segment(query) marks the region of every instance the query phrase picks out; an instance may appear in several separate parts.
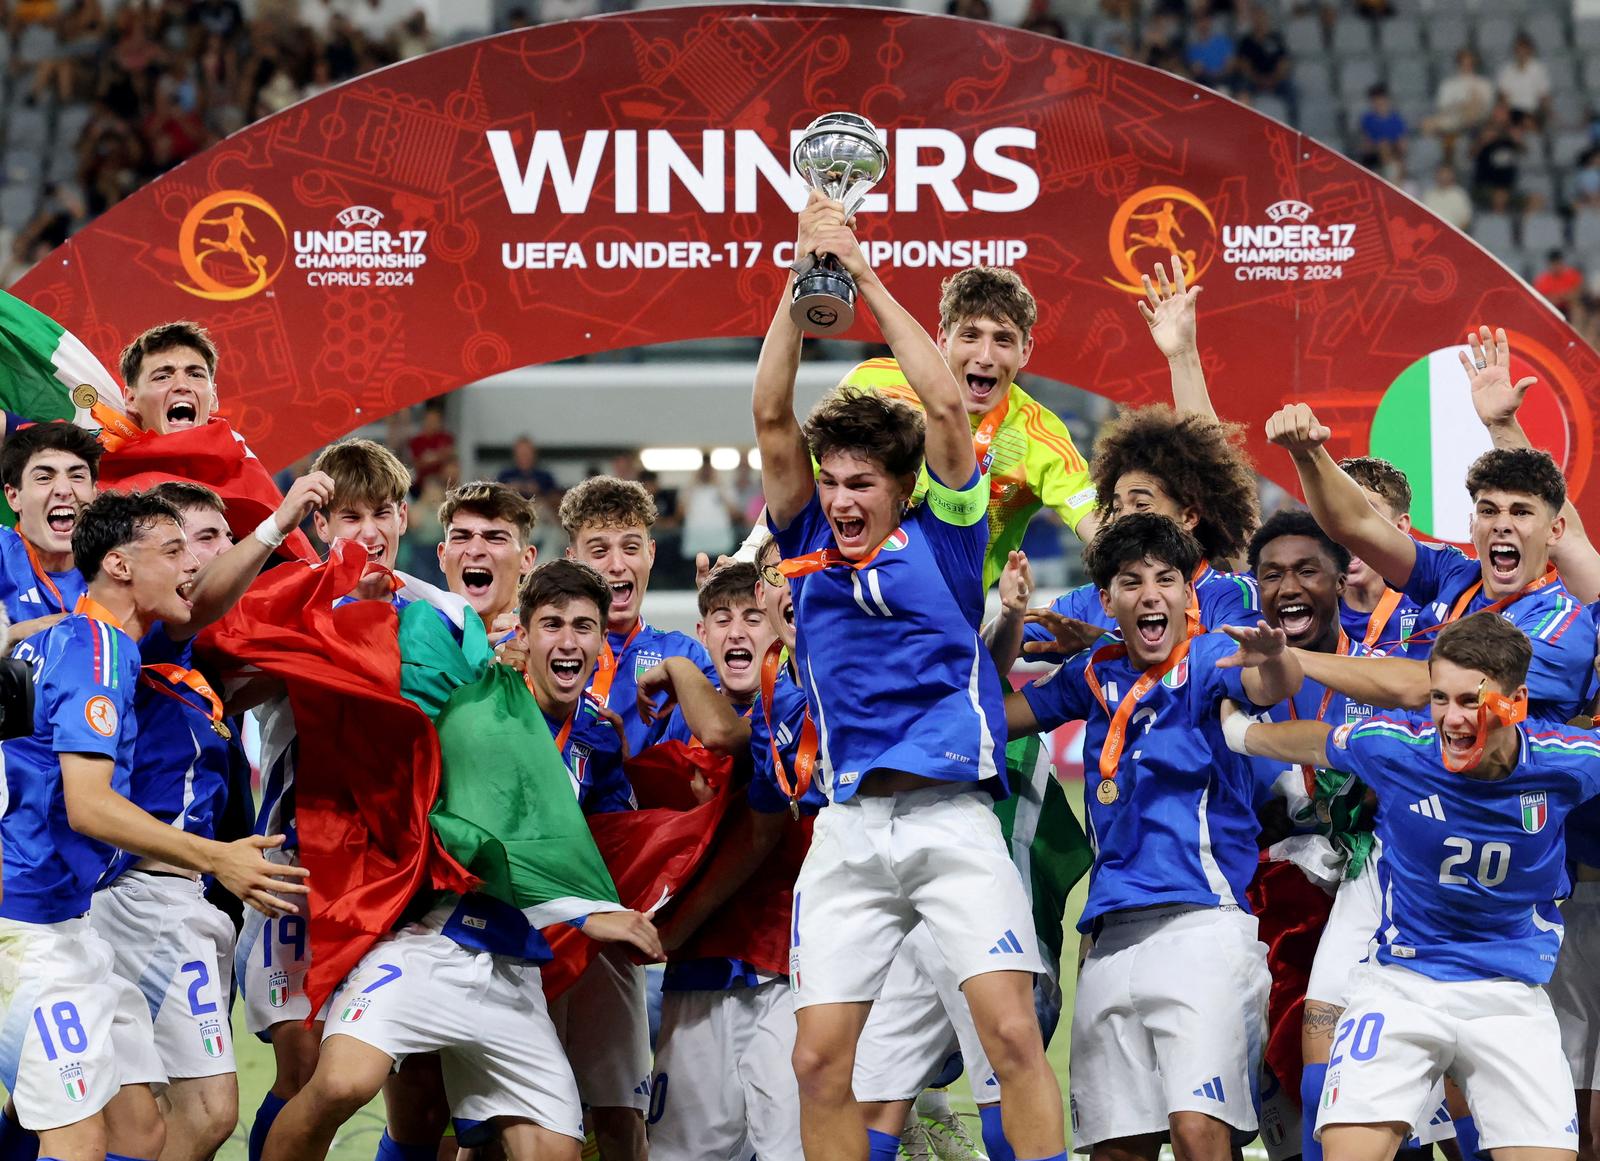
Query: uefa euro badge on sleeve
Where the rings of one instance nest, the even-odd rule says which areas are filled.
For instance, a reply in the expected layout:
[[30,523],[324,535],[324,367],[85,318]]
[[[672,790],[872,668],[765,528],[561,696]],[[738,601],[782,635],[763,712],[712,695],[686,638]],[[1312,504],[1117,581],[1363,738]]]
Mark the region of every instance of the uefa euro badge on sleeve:
[[[839,112],[822,115],[811,123],[797,142],[793,152],[793,167],[812,187],[843,204],[847,221],[888,169],[888,154],[871,122],[855,113]],[[844,332],[853,324],[856,287],[853,279],[833,256],[824,256],[802,269],[798,265],[791,303],[791,318],[804,332],[825,336]]]

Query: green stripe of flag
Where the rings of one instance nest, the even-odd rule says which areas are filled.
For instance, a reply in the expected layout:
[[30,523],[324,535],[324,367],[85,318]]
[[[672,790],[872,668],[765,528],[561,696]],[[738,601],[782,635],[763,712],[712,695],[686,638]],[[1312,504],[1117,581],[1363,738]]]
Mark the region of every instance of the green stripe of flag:
[[1434,479],[1430,432],[1432,403],[1431,392],[1430,360],[1426,357],[1411,364],[1394,382],[1382,399],[1373,418],[1369,446],[1371,455],[1387,460],[1406,473],[1412,489],[1412,513],[1422,531],[1432,532]]

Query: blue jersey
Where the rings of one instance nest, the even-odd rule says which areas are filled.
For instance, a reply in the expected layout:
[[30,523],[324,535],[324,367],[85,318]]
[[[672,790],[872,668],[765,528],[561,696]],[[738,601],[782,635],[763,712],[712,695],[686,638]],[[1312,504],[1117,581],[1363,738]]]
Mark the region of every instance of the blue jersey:
[[[682,633],[654,628],[640,620],[633,635],[607,632],[607,642],[616,660],[616,666],[609,690],[602,703],[621,717],[630,752],[636,754],[664,739],[668,718],[660,718],[654,723],[646,723],[637,711],[637,678],[669,657],[688,657],[714,686],[720,684],[712,659],[700,642]],[[590,679],[590,692],[594,692],[594,680]]]
[[[1217,716],[1225,697],[1257,711],[1244,692],[1239,668],[1218,668],[1217,661],[1236,652],[1238,645],[1222,633],[1206,633],[1192,639],[1189,655],[1143,697],[1131,717],[1117,771],[1118,800],[1103,805],[1092,790],[1099,779],[1096,764],[1106,740],[1111,717],[1089,687],[1086,671],[1092,651],[1080,652],[1050,676],[1022,691],[1045,732],[1071,720],[1085,720],[1084,751],[1088,768],[1087,820],[1095,858],[1079,930],[1089,932],[1099,917],[1111,912],[1169,904],[1247,907],[1245,892],[1258,864],[1256,803],[1261,791],[1256,765],[1227,749]],[[1112,714],[1141,674],[1125,657],[1096,662],[1094,674]]]
[[[575,709],[571,729],[561,748],[561,756],[572,778],[577,798],[587,815],[635,809],[637,804],[630,784],[624,772],[622,741],[612,724],[599,714],[599,702],[584,693]],[[559,738],[564,723],[545,717],[553,738]]]
[[1379,795],[1377,834],[1384,847],[1379,866],[1382,901],[1377,958],[1443,981],[1509,978],[1540,986],[1550,979],[1561,942],[1562,920],[1554,900],[1568,889],[1563,832],[1567,815],[1579,802],[1600,793],[1600,741],[1595,734],[1532,718],[1519,727],[1519,760],[1506,778],[1489,781],[1447,771],[1440,760],[1438,734],[1427,715],[1386,713],[1359,726],[1336,729],[1326,745],[1330,766],[1356,775]]
[[[774,687],[771,708],[767,710],[759,703],[750,716],[751,726],[750,751],[753,771],[747,794],[750,807],[760,813],[775,813],[788,810],[790,801],[777,778],[772,750],[772,737],[776,735],[778,754],[784,765],[784,777],[793,787],[797,754],[807,707],[804,691],[784,672],[780,672]],[[828,803],[818,780],[814,779],[799,800],[799,807],[803,813],[813,814]],[[766,725],[769,713],[771,721],[771,733]]]
[[[1373,650],[1386,656],[1409,657],[1406,642],[1418,625],[1422,610],[1416,602],[1401,593],[1399,601],[1377,631],[1373,646]],[[1353,642],[1361,643],[1367,638],[1376,611],[1369,613],[1354,609],[1341,600],[1339,607],[1341,626]]]
[[19,646],[15,656],[33,665],[36,690],[33,735],[0,743],[0,754],[10,798],[0,829],[0,850],[3,854],[3,897],[0,901],[0,917],[34,923],[56,923],[88,912],[94,887],[113,856],[113,847],[75,832],[69,824],[64,798],[60,754],[71,753],[107,758],[114,762],[112,787],[126,796],[137,735],[135,698],[141,659],[135,642],[117,626],[86,614],[75,614]]
[[[912,510],[869,559],[856,566],[837,565],[790,578],[797,633],[797,662],[819,733],[818,769],[825,793],[835,802],[851,798],[863,779],[878,771],[902,771],[938,781],[978,783],[998,797],[1005,797],[1005,721],[1000,681],[979,632],[984,605],[982,571],[989,536],[983,517],[988,501],[986,479],[976,471],[959,491],[932,480],[926,502]],[[777,537],[785,561],[835,547],[834,538],[816,494]]]
[[[232,760],[231,743],[214,730],[209,709],[201,696],[181,683],[173,683],[149,669],[142,670],[134,703],[139,730],[130,773],[129,800],[161,821],[204,838],[215,838],[215,826],[227,796]],[[172,664],[188,669],[193,666],[192,641],[174,642],[159,624],[139,644],[143,665]],[[101,880],[106,886],[137,861],[137,856],[121,852]]]
[[[1222,573],[1203,563],[1193,583],[1202,626],[1210,630],[1219,630],[1226,625],[1252,627],[1261,619],[1259,592],[1254,578],[1247,574]],[[1115,632],[1117,628],[1115,620],[1105,611],[1098,591],[1092,583],[1069,591],[1050,604],[1051,611]],[[1053,636],[1041,625],[1029,622],[1024,629],[1023,641],[1051,641]],[[1063,654],[1028,654],[1031,659],[1058,662],[1067,660]]]
[[59,573],[47,573],[35,568],[23,537],[12,528],[0,526],[0,599],[10,620],[14,623],[72,611],[87,592],[87,584],[75,567]]
[[[1499,613],[1529,636],[1534,654],[1527,678],[1530,715],[1564,721],[1581,712],[1583,691],[1588,687],[1596,655],[1594,622],[1583,606],[1559,579],[1512,602]],[[1423,608],[1417,631],[1441,626],[1463,593],[1482,580],[1480,564],[1452,547],[1433,547],[1417,544],[1416,563],[1403,591]],[[1478,611],[1494,602],[1479,588],[1462,613],[1462,617]],[[1411,655],[1419,659],[1426,658],[1434,633],[1413,643]]]

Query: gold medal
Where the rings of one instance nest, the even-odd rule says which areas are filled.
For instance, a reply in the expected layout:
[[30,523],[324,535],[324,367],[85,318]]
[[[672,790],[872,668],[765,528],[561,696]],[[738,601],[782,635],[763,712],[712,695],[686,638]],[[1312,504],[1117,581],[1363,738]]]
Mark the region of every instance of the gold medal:
[[86,410],[93,408],[99,400],[99,393],[92,385],[81,383],[72,388],[69,396],[76,407]]
[[1116,782],[1113,778],[1104,778],[1099,783],[1096,792],[1097,799],[1103,805],[1112,805],[1118,800],[1119,792]]
[[217,736],[226,741],[231,739],[232,735],[230,728],[221,720],[212,719],[211,726]]

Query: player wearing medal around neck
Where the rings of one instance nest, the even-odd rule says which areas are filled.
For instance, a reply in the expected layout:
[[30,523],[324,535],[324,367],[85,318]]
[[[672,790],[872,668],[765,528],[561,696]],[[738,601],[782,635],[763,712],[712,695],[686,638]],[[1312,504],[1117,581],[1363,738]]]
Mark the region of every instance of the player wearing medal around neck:
[[62,421],[33,424],[8,436],[0,450],[0,479],[7,501],[17,515],[16,529],[0,527],[0,599],[12,623],[10,638],[14,645],[51,626],[73,611],[88,587],[73,563],[72,535],[83,509],[94,500],[102,446],[89,432],[73,424]]
[[1186,615],[1202,550],[1194,537],[1166,517],[1142,512],[1114,520],[1090,546],[1086,560],[1103,603],[1121,631],[1121,641],[1077,654],[1046,679],[1006,696],[1007,726],[1014,733],[1048,730],[1074,719],[1086,721],[1085,754],[1099,754],[1099,774],[1088,796],[1088,824],[1096,853],[1080,929],[1096,939],[1080,973],[1072,1028],[1074,1147],[1100,1157],[1155,1158],[1164,1139],[1190,1161],[1227,1161],[1234,1130],[1253,1134],[1258,1124],[1253,1095],[1260,1065],[1269,982],[1264,953],[1244,896],[1257,865],[1257,774],[1253,765],[1229,756],[1216,713],[1227,697],[1265,709],[1298,693],[1302,674],[1282,628],[1227,629],[1225,633],[1199,633]]
[[[168,1134],[161,1161],[201,1161],[217,1150],[237,1125],[237,1088],[228,1004],[231,991],[235,929],[230,919],[206,900],[198,872],[160,859],[120,852],[99,880],[90,915],[93,927],[113,950],[115,972],[153,1000],[156,1051],[168,1080],[163,1102]],[[138,645],[141,667],[134,702],[137,732],[126,797],[157,820],[201,839],[213,839],[229,788],[231,727],[224,720],[221,698],[193,665],[193,636],[238,600],[282,538],[326,500],[333,482],[320,472],[296,481],[265,532],[235,545],[220,497],[201,485],[173,482],[158,485],[146,493],[169,503],[179,512],[187,546],[201,567],[189,596],[188,619],[167,619],[151,626]],[[25,643],[18,655],[31,654],[34,646]]]
[[[315,1161],[326,1156],[336,1130],[379,1092],[394,1066],[412,1055],[442,1052],[445,1087],[458,1124],[481,1126],[486,1135],[496,1133],[510,1161],[577,1161],[585,1132],[578,1086],[544,998],[539,968],[552,954],[539,929],[563,921],[579,926],[593,940],[626,944],[652,960],[662,958],[657,932],[646,916],[611,903],[568,897],[523,910],[480,893],[437,899],[421,917],[387,934],[365,955],[336,993],[340,1017],[328,1021],[315,1073],[277,1118],[263,1154],[265,1161]],[[584,682],[601,643],[610,588],[593,568],[561,559],[532,570],[520,592],[520,633],[528,639],[527,683],[573,779],[573,793],[586,811],[597,810],[594,791],[605,792],[601,780],[626,785],[616,759],[600,770],[585,766],[574,740],[584,719]],[[585,1034],[603,1038],[603,1028]]]
[[[892,299],[865,260],[839,205],[814,192],[801,215],[797,254],[832,253],[850,274],[925,408],[926,429],[911,408],[883,397],[849,390],[828,395],[801,427],[792,394],[803,338],[789,316],[790,285],[783,291],[758,364],[752,402],[769,517],[793,591],[799,668],[819,735],[818,771],[831,805],[819,814],[812,845],[796,883],[790,954],[798,1022],[794,1062],[801,1095],[801,1140],[808,1161],[860,1161],[868,1156],[866,1129],[850,1088],[856,1043],[897,948],[917,921],[925,922],[959,978],[991,1061],[1006,1087],[1006,1132],[1021,1159],[1065,1158],[1059,1088],[1046,1060],[1033,1006],[1031,974],[1042,969],[1026,894],[984,793],[1005,795],[1001,686],[980,637],[987,487],[978,467],[962,393],[924,329]],[[930,484],[926,503],[906,512],[925,451]]]
[[[1402,592],[1388,586],[1381,574],[1353,554],[1340,609],[1341,622],[1351,639],[1388,656],[1408,657],[1407,643],[1418,622],[1422,609]],[[1337,467],[1358,484],[1372,508],[1404,534],[1410,535],[1412,491],[1406,474],[1382,458],[1366,456],[1340,460]]]
[[294,897],[305,895],[304,870],[270,864],[262,855],[284,839],[257,835],[232,843],[215,842],[153,817],[127,798],[137,741],[134,707],[140,669],[137,641],[159,624],[186,624],[199,563],[188,549],[178,509],[152,495],[108,493],[77,513],[73,558],[89,589],[78,609],[26,644],[36,681],[34,733],[3,744],[8,808],[0,825],[5,895],[0,903],[0,972],[14,983],[4,994],[5,1022],[17,1036],[2,1083],[10,1091],[21,1126],[38,1133],[41,1159],[111,1157],[153,1159],[162,1153],[164,1128],[150,1085],[165,1083],[147,1001],[138,986],[116,973],[114,951],[87,917],[96,881],[119,848],[136,856],[217,877],[223,886],[265,914],[291,911]]
[[687,727],[711,749],[750,764],[751,777],[710,862],[658,921],[669,958],[655,1064],[650,1151],[654,1161],[745,1161],[753,1152],[765,1161],[801,1161],[799,1090],[791,1060],[795,1037],[794,997],[788,975],[788,933],[794,880],[809,845],[810,817],[825,803],[819,782],[800,785],[816,757],[816,729],[807,719],[804,695],[783,664],[782,651],[795,647],[792,611],[774,540],[758,548],[757,564],[726,564],[712,572],[700,595],[703,636],[718,666],[726,697],[717,694],[686,658],[669,659],[640,680],[641,700],[669,688]]
[[1554,900],[1568,889],[1562,822],[1575,805],[1600,791],[1600,744],[1594,734],[1529,714],[1528,670],[1535,653],[1527,636],[1505,618],[1475,614],[1443,627],[1430,653],[1429,714],[1393,713],[1334,729],[1324,722],[1254,723],[1225,707],[1224,731],[1238,752],[1351,773],[1377,792],[1383,912],[1372,961],[1356,970],[1336,1036],[1316,1120],[1324,1155],[1337,1161],[1390,1161],[1427,1104],[1431,1087],[1447,1073],[1458,1080],[1477,1124],[1481,1150],[1531,1161],[1569,1161],[1578,1145],[1576,1110],[1558,1024],[1545,990],[1561,943],[1561,917]]

